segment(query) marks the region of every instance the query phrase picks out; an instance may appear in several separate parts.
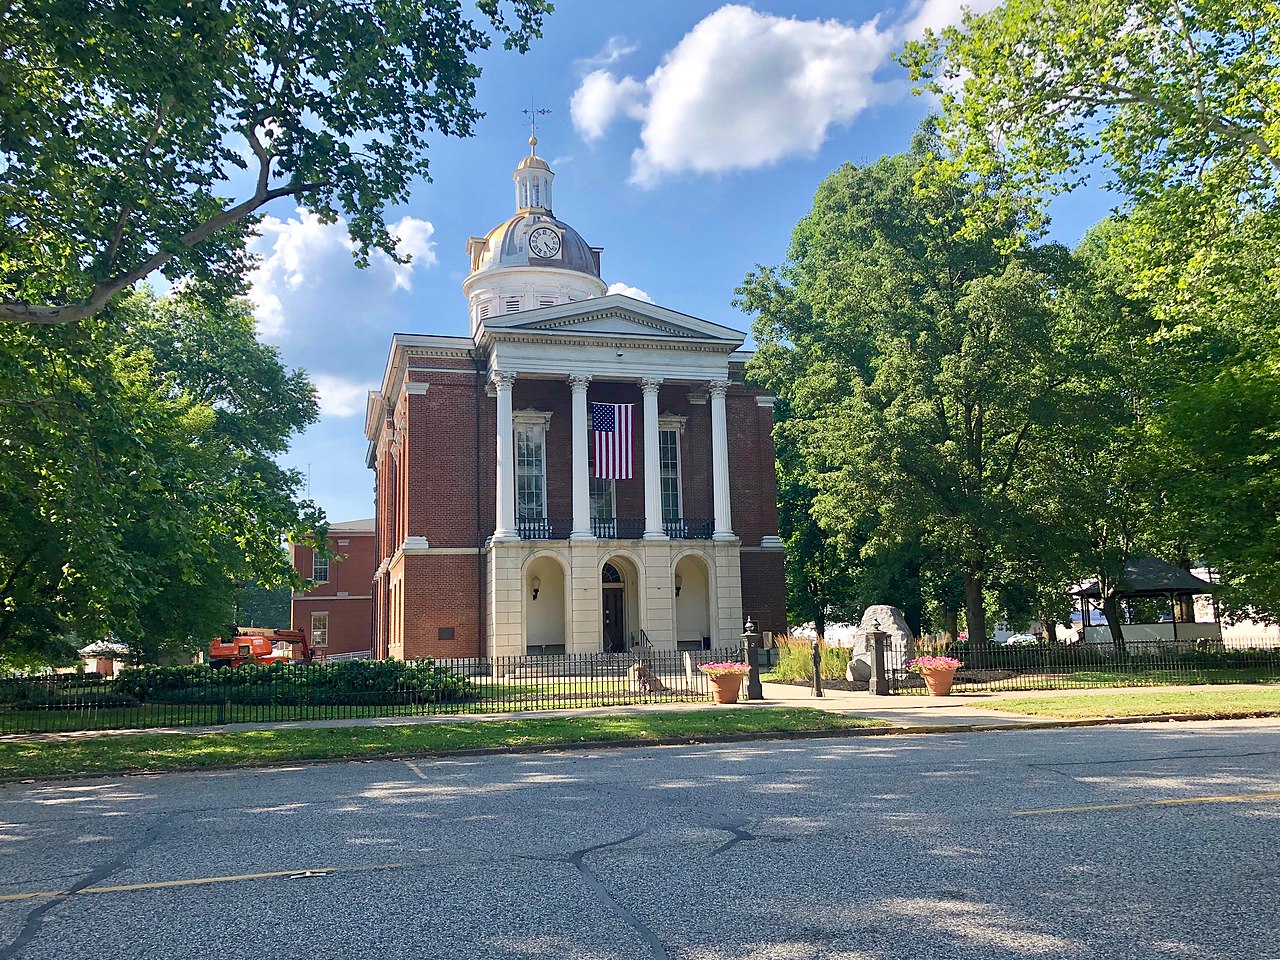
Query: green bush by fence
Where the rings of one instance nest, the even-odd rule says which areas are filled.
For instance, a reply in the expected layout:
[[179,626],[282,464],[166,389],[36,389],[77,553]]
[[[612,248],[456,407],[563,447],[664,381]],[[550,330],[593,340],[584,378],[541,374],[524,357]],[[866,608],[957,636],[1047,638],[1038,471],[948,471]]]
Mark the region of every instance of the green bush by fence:
[[139,702],[160,703],[209,702],[223,699],[231,703],[316,704],[358,702],[371,705],[404,702],[447,702],[465,699],[474,693],[472,682],[429,660],[407,663],[403,661],[350,660],[331,664],[306,665],[281,662],[244,665],[235,669],[217,668],[202,664],[173,667],[128,668],[117,677],[117,689],[136,698]]
[[475,694],[473,682],[429,660],[416,662],[352,660],[329,664],[298,664],[279,661],[267,664],[247,664],[237,668],[215,668],[206,664],[126,668],[114,681],[102,681],[95,675],[66,675],[51,682],[10,682],[0,686],[0,701],[21,709],[53,710],[71,708],[129,706],[139,704],[206,704],[211,703],[305,705],[356,703],[367,705],[392,705],[400,703],[441,703],[462,701]]
[[[770,670],[771,679],[786,682],[812,681],[812,651],[810,641],[788,638],[777,640],[778,656],[777,664]],[[821,675],[824,680],[844,679],[852,651],[846,648],[830,647],[823,644],[821,648]]]

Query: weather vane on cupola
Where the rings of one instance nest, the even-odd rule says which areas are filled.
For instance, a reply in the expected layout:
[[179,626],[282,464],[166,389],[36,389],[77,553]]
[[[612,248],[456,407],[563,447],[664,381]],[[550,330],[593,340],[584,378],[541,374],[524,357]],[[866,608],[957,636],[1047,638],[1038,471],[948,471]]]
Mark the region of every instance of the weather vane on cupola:
[[520,112],[530,119],[531,135],[528,142],[531,148],[531,156],[536,156],[536,147],[537,143],[536,130],[538,118],[552,114],[550,110],[545,108],[536,108],[531,100],[531,107]]

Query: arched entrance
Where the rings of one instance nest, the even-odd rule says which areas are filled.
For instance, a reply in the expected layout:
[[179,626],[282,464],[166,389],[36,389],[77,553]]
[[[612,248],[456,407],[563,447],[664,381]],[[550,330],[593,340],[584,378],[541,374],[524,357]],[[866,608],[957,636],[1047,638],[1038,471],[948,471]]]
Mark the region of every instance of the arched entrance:
[[625,653],[637,643],[640,632],[639,604],[639,580],[638,571],[634,564],[626,557],[615,555],[607,560],[601,567],[600,582],[601,606],[601,649],[607,653]]
[[522,585],[525,632],[525,649],[527,654],[562,654],[566,651],[565,572],[561,562],[551,555],[534,556],[525,566]]
[[709,567],[703,558],[693,555],[685,555],[678,559],[673,570],[675,639],[678,650],[695,650],[710,648],[712,633],[711,627],[710,578]]

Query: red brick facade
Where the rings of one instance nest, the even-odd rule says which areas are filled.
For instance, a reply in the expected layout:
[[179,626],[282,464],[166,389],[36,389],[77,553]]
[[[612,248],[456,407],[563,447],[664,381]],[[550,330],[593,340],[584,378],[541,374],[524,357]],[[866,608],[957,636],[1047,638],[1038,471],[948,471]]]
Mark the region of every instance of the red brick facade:
[[[372,648],[374,600],[372,593],[378,546],[374,520],[333,524],[328,542],[334,557],[328,564],[328,580],[303,593],[295,593],[292,603],[292,628],[305,630],[310,638],[318,640],[313,634],[316,614],[327,614],[327,642],[316,650],[321,658],[341,654],[370,654]],[[314,571],[314,551],[309,547],[294,545],[290,548],[294,566],[301,577],[312,579]]]
[[[371,563],[374,656],[399,658],[483,656],[486,652],[486,629],[490,619],[486,543],[495,530],[497,404],[487,378],[489,358],[468,338],[430,338],[435,346],[395,354],[382,392],[371,400],[369,464],[376,472],[376,554]],[[771,400],[764,392],[742,382],[742,361],[731,363],[726,409],[732,527],[740,541],[741,605],[763,631],[786,632],[784,557],[777,541],[777,512]],[[713,514],[711,405],[705,383],[664,380],[658,392],[659,415],[684,418],[680,449],[683,513],[686,520],[710,523]],[[519,376],[511,389],[514,415],[531,409],[551,416],[545,439],[546,516],[565,525],[572,516],[572,393],[565,377]],[[634,478],[615,483],[617,517],[644,520],[645,502],[642,398],[638,382],[597,378],[588,386],[588,402],[635,404]]]

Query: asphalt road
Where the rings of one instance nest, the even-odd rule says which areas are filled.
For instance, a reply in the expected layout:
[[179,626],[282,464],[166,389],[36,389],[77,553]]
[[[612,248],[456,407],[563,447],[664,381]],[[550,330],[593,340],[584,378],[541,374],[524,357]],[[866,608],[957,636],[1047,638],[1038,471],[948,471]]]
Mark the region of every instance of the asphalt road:
[[435,761],[353,763],[263,771],[104,779],[0,787],[0,958],[279,958],[361,960],[412,958],[679,958],[689,960],[1124,958],[1280,958],[1280,730],[1273,720],[952,735],[761,743]]

